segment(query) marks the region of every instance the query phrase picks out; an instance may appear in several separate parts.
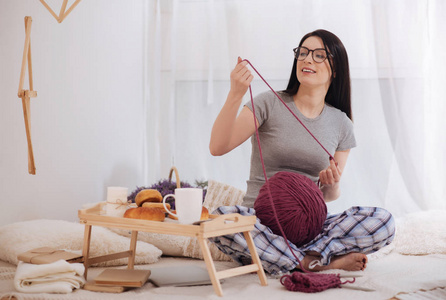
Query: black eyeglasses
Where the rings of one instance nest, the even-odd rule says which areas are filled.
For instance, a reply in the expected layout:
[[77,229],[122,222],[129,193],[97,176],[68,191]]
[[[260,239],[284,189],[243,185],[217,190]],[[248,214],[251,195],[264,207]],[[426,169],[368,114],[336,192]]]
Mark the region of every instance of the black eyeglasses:
[[295,54],[295,58],[300,61],[303,61],[308,56],[311,51],[313,60],[317,63],[321,63],[329,56],[333,57],[333,55],[329,53],[324,49],[323,48],[319,48],[312,50],[309,49],[305,47],[298,47],[292,50]]

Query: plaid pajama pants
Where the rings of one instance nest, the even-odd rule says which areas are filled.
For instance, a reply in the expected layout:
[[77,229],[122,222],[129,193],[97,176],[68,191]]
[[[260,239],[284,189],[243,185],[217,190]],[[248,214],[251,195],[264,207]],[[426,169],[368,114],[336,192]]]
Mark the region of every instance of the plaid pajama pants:
[[[393,217],[387,210],[375,207],[359,207],[355,206],[339,214],[328,214],[327,218],[320,233],[310,242],[299,248],[288,241],[295,254],[301,261],[304,257],[306,252],[311,251],[319,252],[321,256],[320,261],[323,265],[328,265],[332,257],[354,252],[369,254],[376,251],[392,242],[395,232],[395,226]],[[259,257],[266,272],[275,275],[286,273],[295,268],[298,263],[283,237],[275,234],[257,219],[255,227],[251,232]],[[219,249],[240,264],[250,263],[251,259],[246,241],[242,233],[237,233],[210,239]],[[238,206],[221,206],[213,214],[223,214],[238,213],[245,216],[255,215],[255,209],[236,205]]]

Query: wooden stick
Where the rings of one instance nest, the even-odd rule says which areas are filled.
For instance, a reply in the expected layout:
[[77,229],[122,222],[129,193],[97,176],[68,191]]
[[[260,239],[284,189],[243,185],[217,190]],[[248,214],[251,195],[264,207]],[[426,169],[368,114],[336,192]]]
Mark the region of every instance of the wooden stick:
[[[36,173],[33,151],[31,136],[30,108],[30,95],[34,97],[38,95],[32,91],[33,87],[32,73],[31,48],[30,38],[31,32],[32,18],[28,16],[24,17],[25,25],[25,42],[22,60],[21,70],[19,83],[18,96],[22,99],[22,103],[25,125],[26,134],[27,138],[28,152],[28,170],[29,174],[35,175]],[[24,80],[25,80],[26,62],[28,59],[29,83],[30,87],[30,91],[23,90]]]
[[40,1],[47,9],[60,24],[58,16],[55,13],[48,5],[44,0],[40,0]]
[[93,257],[94,258],[88,258],[88,266],[96,264],[102,262],[113,260],[130,257],[132,255],[131,250],[126,250],[128,251],[119,252],[105,255]]
[[256,249],[253,239],[249,231],[248,231],[243,232],[243,233],[249,249],[253,263],[254,264],[258,266],[257,274],[260,280],[262,286],[267,286],[267,279],[264,270],[257,252]]
[[78,4],[81,0],[76,0],[66,12],[60,21],[61,22],[67,17],[70,12],[71,14],[71,12]]
[[27,16],[26,18],[25,16],[25,31],[26,33],[25,38],[25,42],[22,60],[22,63],[20,77],[19,83],[18,94],[19,97],[22,97],[24,80],[25,78],[26,60],[27,60],[30,42],[30,38],[31,28],[32,18]]
[[63,20],[63,15],[64,15],[68,0],[64,0],[58,17],[58,21],[60,24]]
[[[29,84],[29,90],[32,91],[33,91],[33,82],[32,69],[32,65],[31,46],[31,37],[29,34],[29,38],[28,55],[28,66]],[[32,18],[31,21],[28,25],[29,29],[31,26]],[[27,27],[26,20],[25,21],[25,28]],[[30,16],[29,18],[31,18]]]
[[35,175],[36,168],[35,167],[33,151],[31,136],[30,121],[30,98],[28,97],[23,97],[22,100],[23,111],[24,115],[26,134],[27,138],[28,150],[28,168],[29,174],[31,174]]
[[223,279],[225,278],[237,276],[254,272],[257,272],[259,269],[258,265],[254,264],[249,264],[251,265],[246,265],[238,267],[232,268],[217,272],[217,275],[218,279]]
[[132,253],[130,257],[129,255],[128,262],[128,269],[133,269],[134,267],[135,260],[136,254],[136,250],[138,231],[136,230],[132,230],[131,236],[130,249],[131,253]]
[[215,267],[210,251],[205,239],[202,237],[197,237],[206,265],[215,293],[222,298],[223,294],[222,288],[215,268]]
[[89,255],[91,236],[91,232],[92,226],[90,225],[85,224],[84,234],[83,249],[82,253],[84,261],[84,267],[85,269],[84,274],[84,278],[87,279],[87,275],[89,264]]
[[32,91],[27,90],[23,91],[23,93],[22,98],[23,96],[31,98],[36,97],[37,97],[37,91]]
[[355,290],[357,290],[369,292],[377,291],[374,289],[368,288],[357,286],[342,285],[341,288],[345,288]]

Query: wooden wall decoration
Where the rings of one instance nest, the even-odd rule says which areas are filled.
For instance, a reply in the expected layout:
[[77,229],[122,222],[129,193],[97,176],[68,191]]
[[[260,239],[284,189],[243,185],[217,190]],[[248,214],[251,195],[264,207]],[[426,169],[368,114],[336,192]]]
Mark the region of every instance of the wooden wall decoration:
[[[26,15],[25,20],[25,42],[22,61],[18,92],[18,97],[22,99],[23,112],[24,116],[25,126],[28,148],[28,170],[29,174],[35,175],[36,173],[32,143],[31,136],[31,127],[30,120],[31,122],[30,102],[30,98],[37,97],[37,92],[33,90],[32,66],[31,51],[31,32],[32,18]],[[28,65],[29,83],[29,90],[24,90],[23,87],[25,79],[25,74],[27,65]]]
[[68,10],[66,10],[68,2],[68,0],[63,0],[62,6],[60,11],[58,16],[45,1],[46,0],[40,0],[41,4],[42,3],[58,22],[59,23],[61,23],[71,12],[79,3],[82,0],[77,0],[70,6]]
[[[32,64],[31,53],[31,32],[32,18],[29,16],[25,16],[25,43],[23,53],[22,63],[18,91],[18,97],[22,99],[23,112],[28,148],[28,170],[29,174],[36,175],[36,170],[31,135],[31,123],[30,98],[37,97],[37,92],[33,90]],[[67,10],[68,0],[64,0],[58,16],[44,0],[39,0],[60,24],[82,0],[76,0]],[[28,91],[23,88],[25,79],[26,68],[28,65],[29,85]]]

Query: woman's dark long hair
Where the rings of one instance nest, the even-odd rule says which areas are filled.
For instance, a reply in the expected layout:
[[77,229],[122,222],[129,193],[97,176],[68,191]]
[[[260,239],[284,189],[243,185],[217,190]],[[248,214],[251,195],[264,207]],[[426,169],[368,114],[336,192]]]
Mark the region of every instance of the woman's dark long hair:
[[[319,29],[305,35],[300,41],[299,46],[300,47],[306,39],[312,36],[316,36],[322,39],[325,48],[327,52],[332,54],[334,57],[328,57],[329,62],[332,72],[332,81],[325,97],[325,102],[342,111],[352,120],[351,99],[351,92],[348,57],[347,53],[343,44],[337,36],[330,32],[325,30]],[[296,94],[301,83],[297,80],[296,69],[297,61],[295,57],[290,77],[287,88],[284,92],[292,96]]]

